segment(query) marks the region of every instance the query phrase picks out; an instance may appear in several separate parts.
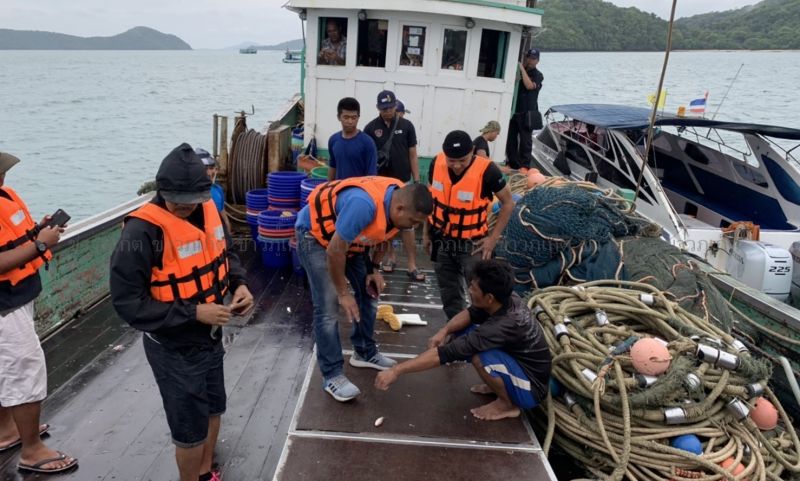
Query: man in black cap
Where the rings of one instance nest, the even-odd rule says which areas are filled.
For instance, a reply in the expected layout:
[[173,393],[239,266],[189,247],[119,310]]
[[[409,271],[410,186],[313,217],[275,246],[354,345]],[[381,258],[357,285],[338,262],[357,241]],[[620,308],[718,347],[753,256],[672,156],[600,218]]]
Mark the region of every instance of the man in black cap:
[[[210,195],[211,182],[200,158],[188,144],[183,143],[164,158],[156,176],[157,194],[152,200],[126,218],[121,237],[111,258],[110,287],[113,305],[120,316],[133,327],[144,332],[144,350],[158,384],[176,452],[181,481],[219,480],[218,472],[211,470],[213,453],[220,427],[220,417],[227,407],[223,371],[223,350],[220,330],[234,314],[246,314],[253,307],[253,298],[245,284],[244,273],[236,256],[230,252],[230,239]],[[231,303],[225,306],[225,298],[231,292]]]
[[[466,278],[477,261],[491,258],[495,247],[512,214],[514,203],[510,190],[498,166],[489,159],[475,155],[471,137],[465,131],[455,130],[446,135],[443,145],[443,152],[439,153],[430,166],[429,176],[434,209],[423,231],[423,245],[431,255],[438,281],[443,308],[449,320],[466,308]],[[501,206],[495,227],[490,232],[487,217],[489,208],[496,194]]]
[[519,64],[520,79],[514,112],[510,121],[506,148],[507,164],[513,169],[518,169],[524,173],[530,168],[532,160],[532,141],[533,131],[543,128],[541,115],[538,108],[538,95],[542,87],[543,75],[537,68],[540,56],[540,51],[534,47],[526,52],[525,60]]
[[5,177],[8,170],[20,161],[14,156],[0,151],[0,454],[21,446],[18,467],[22,470],[44,473],[56,473],[77,467],[77,459],[47,447],[40,438],[50,427],[46,424],[40,424],[41,404],[47,393],[47,373],[44,354],[34,325],[34,301],[43,290],[38,270],[51,258],[50,249],[57,244],[64,229],[58,226],[42,227],[49,218],[45,218],[39,225],[34,222],[25,204],[13,189],[5,185]]
[[[420,179],[417,152],[417,139],[414,125],[397,112],[398,101],[393,91],[385,90],[378,94],[376,107],[379,111],[379,116],[366,125],[364,132],[372,138],[377,148],[378,154],[378,175],[394,178],[404,183],[411,181],[418,184]],[[417,282],[425,282],[425,275],[417,269],[416,260],[416,243],[413,229],[403,230],[401,235],[408,261],[407,274],[410,279]],[[381,267],[383,272],[392,273],[396,264],[396,256],[393,246],[389,243],[385,260]]]

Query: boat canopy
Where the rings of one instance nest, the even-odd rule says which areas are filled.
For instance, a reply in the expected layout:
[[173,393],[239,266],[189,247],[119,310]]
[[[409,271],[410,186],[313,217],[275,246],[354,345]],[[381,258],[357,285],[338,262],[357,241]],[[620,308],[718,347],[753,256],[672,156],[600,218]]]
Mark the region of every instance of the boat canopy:
[[[573,119],[607,129],[613,129],[622,130],[647,128],[652,110],[646,108],[609,104],[566,104],[551,107],[547,113],[557,112]],[[691,117],[681,117],[665,114],[658,114],[655,125],[660,126],[692,127],[711,128],[733,131],[743,134],[757,134],[769,137],[794,140],[800,140],[800,130],[791,128],[758,124],[723,121]]]

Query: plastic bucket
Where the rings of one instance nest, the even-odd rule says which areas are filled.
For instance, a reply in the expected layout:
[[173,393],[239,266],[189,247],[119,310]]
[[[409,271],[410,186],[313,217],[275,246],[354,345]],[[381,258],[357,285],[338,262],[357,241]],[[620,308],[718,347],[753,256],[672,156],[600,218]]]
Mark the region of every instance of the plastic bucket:
[[275,240],[271,239],[259,238],[258,240],[262,243],[261,250],[262,263],[265,267],[272,268],[283,268],[289,266],[292,262],[288,239]]
[[328,166],[318,166],[320,167],[316,167],[311,170],[311,178],[316,179],[323,179],[327,180],[328,174]]

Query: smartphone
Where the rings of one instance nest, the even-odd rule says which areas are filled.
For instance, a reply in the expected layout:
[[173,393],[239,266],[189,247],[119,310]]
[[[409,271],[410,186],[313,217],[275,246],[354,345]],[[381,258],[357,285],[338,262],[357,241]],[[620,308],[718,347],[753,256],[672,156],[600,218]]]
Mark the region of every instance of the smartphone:
[[61,209],[58,209],[55,213],[51,215],[50,219],[44,223],[41,227],[43,228],[56,226],[59,227],[63,227],[69,221],[71,217],[67,213]]
[[370,281],[367,285],[367,294],[371,297],[375,299],[379,299],[379,293],[375,281]]

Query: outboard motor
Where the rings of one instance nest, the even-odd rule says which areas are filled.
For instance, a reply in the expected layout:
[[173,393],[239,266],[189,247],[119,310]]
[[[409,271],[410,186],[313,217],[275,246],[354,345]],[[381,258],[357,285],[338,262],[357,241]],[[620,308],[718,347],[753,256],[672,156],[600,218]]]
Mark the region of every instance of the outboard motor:
[[792,258],[788,250],[769,244],[757,241],[747,240],[740,240],[735,243],[727,262],[726,269],[734,278],[746,285],[773,297],[782,302],[787,301],[791,290],[793,267]]

